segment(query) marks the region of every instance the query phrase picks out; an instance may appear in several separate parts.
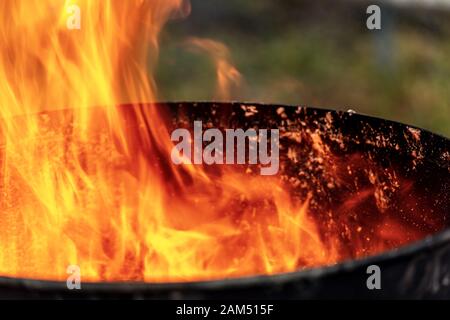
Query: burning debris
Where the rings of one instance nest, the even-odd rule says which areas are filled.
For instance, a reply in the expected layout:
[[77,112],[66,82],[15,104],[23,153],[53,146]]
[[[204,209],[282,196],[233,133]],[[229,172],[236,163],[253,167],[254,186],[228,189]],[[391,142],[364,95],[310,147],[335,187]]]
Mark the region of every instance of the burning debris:
[[[296,107],[204,103],[158,104],[154,76],[147,73],[149,56],[156,62],[159,35],[167,20],[186,10],[182,0],[128,1],[79,1],[84,17],[83,28],[69,35],[61,22],[65,4],[51,0],[1,1],[0,102],[0,272],[1,276],[61,280],[65,279],[67,265],[80,265],[84,281],[99,282],[123,281],[184,282],[292,272],[372,255],[407,244],[448,227],[448,160],[448,149],[448,143],[439,151],[432,149],[438,138],[421,131],[407,130],[402,126],[351,114]],[[222,98],[240,76],[216,42],[193,39],[194,45],[211,54],[217,68],[218,92]],[[31,17],[29,11],[30,1],[39,4]],[[196,166],[176,165],[189,158]],[[251,169],[251,164],[260,164],[260,176]],[[202,131],[203,123],[212,123],[210,129]],[[225,140],[222,132],[211,128],[225,128]],[[229,166],[210,166],[226,162]]]

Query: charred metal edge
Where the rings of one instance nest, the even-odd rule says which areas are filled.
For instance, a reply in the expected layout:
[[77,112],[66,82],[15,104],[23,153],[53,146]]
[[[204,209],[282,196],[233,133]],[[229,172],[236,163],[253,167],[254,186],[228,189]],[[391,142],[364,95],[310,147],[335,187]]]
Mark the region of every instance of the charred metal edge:
[[[241,290],[254,292],[260,288],[271,286],[277,287],[288,284],[314,283],[320,279],[332,277],[338,274],[348,274],[372,264],[392,264],[401,260],[410,259],[414,261],[423,254],[442,249],[450,251],[450,227],[446,230],[393,250],[386,251],[380,254],[352,260],[347,260],[334,265],[305,269],[297,271],[272,275],[251,276],[216,280],[185,282],[156,283],[144,282],[82,282],[82,290],[68,290],[65,282],[46,280],[6,277],[0,276],[0,298],[9,298],[1,293],[4,289],[8,291],[20,290],[24,295],[29,294],[29,298],[49,297],[58,298],[82,298],[87,297],[91,299],[102,298],[110,296],[117,297],[125,295],[129,298],[164,298],[179,299],[183,298],[196,299],[203,299],[210,293],[231,290]],[[239,107],[244,106],[252,106],[266,108],[296,108],[300,107],[310,112],[315,112],[321,115],[330,112],[342,116],[352,116],[371,123],[376,122],[394,126],[398,128],[411,128],[419,130],[437,143],[442,145],[444,150],[449,150],[450,140],[443,136],[415,126],[358,113],[304,106],[291,106],[280,104],[271,104],[244,102],[215,102],[209,101],[197,102],[157,102],[138,105],[144,106],[152,104],[159,105],[166,105],[172,108],[182,105],[191,105],[196,106],[207,105]],[[450,295],[450,287],[448,287],[446,293]],[[405,294],[410,297],[413,293]],[[250,294],[248,298],[253,298]]]

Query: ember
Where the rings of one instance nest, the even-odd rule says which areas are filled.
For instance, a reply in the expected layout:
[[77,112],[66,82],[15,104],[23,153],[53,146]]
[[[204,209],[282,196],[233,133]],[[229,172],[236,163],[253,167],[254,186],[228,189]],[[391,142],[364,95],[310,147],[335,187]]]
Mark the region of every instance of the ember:
[[[426,162],[428,157],[435,159],[437,151],[426,148],[427,134],[399,128],[376,131],[369,120],[355,115],[301,108],[239,104],[158,104],[155,80],[149,72],[149,58],[155,64],[160,33],[167,19],[187,13],[186,4],[180,0],[79,1],[84,27],[71,34],[63,24],[66,1],[43,0],[1,1],[0,8],[0,120],[0,272],[2,276],[65,281],[67,266],[78,265],[84,282],[133,281],[160,282],[185,282],[290,272],[372,255],[401,246],[442,230],[448,223],[448,202],[442,194],[449,173],[445,165]],[[254,168],[255,158],[245,164],[243,152],[237,154],[237,164],[218,166],[200,165],[200,143],[194,149],[194,166],[176,165],[170,160],[174,146],[170,132],[185,127],[185,142],[194,130],[194,141],[202,138],[200,123],[207,128],[225,128],[253,137],[259,132],[259,168]],[[223,96],[239,74],[229,61],[221,44],[196,39],[194,43],[212,55],[217,67],[218,92]],[[221,138],[222,134],[206,130],[202,139]],[[214,160],[223,150],[213,143],[217,153],[204,149]],[[271,157],[266,148],[269,128],[271,132]],[[230,162],[234,145],[226,150],[226,163]],[[184,155],[189,154],[191,146],[184,145]],[[255,145],[247,153],[256,155]],[[433,190],[437,197],[429,198]]]

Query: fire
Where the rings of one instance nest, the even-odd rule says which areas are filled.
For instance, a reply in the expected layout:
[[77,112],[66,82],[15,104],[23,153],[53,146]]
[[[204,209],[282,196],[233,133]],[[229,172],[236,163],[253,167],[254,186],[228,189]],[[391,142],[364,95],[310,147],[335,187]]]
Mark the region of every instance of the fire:
[[229,102],[231,92],[233,87],[238,87],[242,80],[240,72],[230,63],[229,58],[230,54],[228,49],[223,44],[213,40],[197,38],[193,37],[187,41],[187,44],[194,50],[202,51],[208,54],[212,59],[216,67],[217,81],[217,98]]
[[[170,18],[187,16],[190,6],[182,0],[131,0],[103,1],[7,0],[0,2],[0,185],[0,274],[7,276],[64,280],[68,265],[80,265],[83,281],[139,280],[144,281],[190,281],[293,271],[299,268],[335,263],[342,258],[336,245],[337,239],[324,241],[316,221],[308,214],[312,193],[303,200],[292,197],[280,179],[243,173],[239,168],[224,166],[214,171],[199,165],[175,166],[170,159],[172,147],[167,117],[157,105],[138,105],[157,101],[156,84],[151,72],[157,63],[159,33]],[[210,54],[217,68],[219,97],[226,99],[229,88],[239,81],[240,75],[228,60],[226,48],[211,40],[191,39],[191,44]],[[82,13],[81,30],[66,30],[67,7],[77,3]],[[131,130],[126,118],[130,116],[137,125]],[[126,103],[128,108],[116,107]]]

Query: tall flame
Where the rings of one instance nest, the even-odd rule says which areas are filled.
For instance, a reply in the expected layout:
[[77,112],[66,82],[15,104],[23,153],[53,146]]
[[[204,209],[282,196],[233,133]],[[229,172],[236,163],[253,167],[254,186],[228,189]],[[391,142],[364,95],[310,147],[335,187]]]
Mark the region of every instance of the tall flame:
[[[313,226],[305,215],[307,204],[293,205],[278,184],[253,178],[242,184],[242,178],[231,170],[214,181],[200,168],[187,168],[194,181],[188,188],[183,188],[183,172],[167,164],[168,159],[157,155],[169,155],[170,142],[163,116],[155,108],[135,109],[134,117],[150,130],[139,130],[139,143],[144,144],[149,153],[137,153],[123,116],[116,106],[123,103],[153,102],[157,99],[155,82],[151,72],[157,60],[159,35],[168,18],[188,14],[189,6],[181,0],[121,1],[84,1],[23,0],[1,2],[0,55],[0,100],[4,151],[2,185],[5,196],[0,203],[0,207],[6,208],[0,217],[0,273],[14,276],[64,279],[67,265],[80,264],[84,280],[126,280],[167,281],[222,277],[256,273],[269,273],[295,269],[300,255],[307,257],[306,265],[328,260],[323,250],[300,251],[300,247],[322,248]],[[228,86],[239,79],[239,73],[227,60],[226,48],[210,40],[193,39],[191,43],[211,54],[216,64],[220,95],[225,99]],[[35,116],[39,111],[64,108],[70,123],[70,131],[56,134],[51,129],[57,126],[49,116]],[[67,30],[68,8],[74,4],[79,6],[82,19],[81,30]],[[256,203],[269,201],[272,205],[249,206],[231,214],[228,207],[235,197]],[[161,172],[161,166],[169,167],[171,182]],[[252,222],[257,214],[266,217],[267,221]]]
[[[126,114],[116,107],[124,103],[138,104],[157,101],[155,79],[151,76],[157,61],[159,36],[164,25],[170,18],[189,14],[189,5],[182,0],[81,0],[75,1],[37,0],[2,0],[0,5],[0,152],[0,275],[50,279],[65,279],[67,265],[80,265],[83,280],[97,281],[124,280],[166,281],[207,279],[254,274],[268,274],[294,270],[299,267],[335,262],[339,258],[336,249],[324,245],[314,222],[307,215],[309,198],[302,202],[294,201],[276,178],[244,176],[231,167],[222,168],[220,173],[212,176],[199,166],[176,167],[170,163],[171,142],[164,115],[154,105],[147,108],[130,108],[126,111],[138,124],[134,131],[127,126]],[[210,54],[216,65],[220,97],[226,99],[228,88],[239,81],[239,73],[228,61],[227,49],[216,42],[194,38],[190,43]],[[80,7],[81,30],[67,30],[68,8],[75,4]]]

